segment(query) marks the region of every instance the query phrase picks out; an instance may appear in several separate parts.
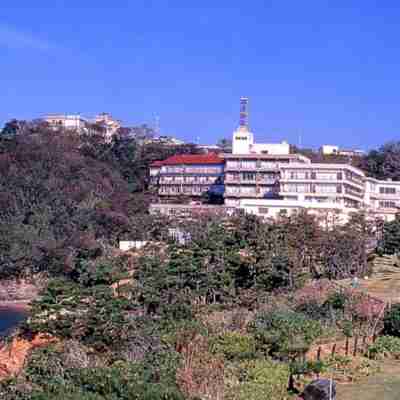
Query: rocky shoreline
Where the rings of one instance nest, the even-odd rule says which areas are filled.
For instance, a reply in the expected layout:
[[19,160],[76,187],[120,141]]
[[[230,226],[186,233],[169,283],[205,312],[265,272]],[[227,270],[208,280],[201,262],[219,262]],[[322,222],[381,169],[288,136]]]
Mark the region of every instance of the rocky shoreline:
[[30,304],[31,300],[0,300],[0,311],[5,310],[26,311],[30,310]]
[[13,280],[4,280],[0,281],[0,308],[16,309],[20,310],[29,308],[29,303],[36,298],[37,298],[40,288],[31,281],[25,279]]

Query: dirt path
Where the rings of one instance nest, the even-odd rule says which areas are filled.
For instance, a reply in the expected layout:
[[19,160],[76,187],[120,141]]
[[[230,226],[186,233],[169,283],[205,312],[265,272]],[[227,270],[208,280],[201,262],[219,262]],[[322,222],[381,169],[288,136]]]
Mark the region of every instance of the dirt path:
[[382,370],[381,372],[370,377],[365,378],[353,384],[342,384],[338,385],[338,389],[337,400],[400,400],[400,361],[385,361],[382,365]]

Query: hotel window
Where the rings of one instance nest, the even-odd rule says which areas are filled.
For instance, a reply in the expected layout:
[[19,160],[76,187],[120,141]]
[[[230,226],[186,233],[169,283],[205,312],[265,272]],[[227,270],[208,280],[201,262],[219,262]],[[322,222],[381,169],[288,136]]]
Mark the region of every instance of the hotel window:
[[258,210],[259,214],[264,214],[264,215],[269,213],[269,209],[265,207],[259,207]]
[[379,207],[382,208],[396,208],[396,203],[393,201],[380,201],[379,203]]
[[380,187],[380,193],[383,194],[396,194],[396,188],[390,187]]
[[336,185],[317,185],[316,188],[316,192],[327,193],[336,193],[337,191]]
[[255,173],[253,173],[243,172],[242,175],[242,180],[245,181],[254,181],[255,179]]
[[242,160],[242,168],[245,169],[254,169],[256,166],[256,162],[251,160],[252,161],[246,160]]
[[317,174],[317,179],[322,180],[336,180],[337,178],[337,174],[332,172],[321,172]]
[[310,174],[306,171],[291,171],[290,174],[290,179],[308,179],[309,175]]

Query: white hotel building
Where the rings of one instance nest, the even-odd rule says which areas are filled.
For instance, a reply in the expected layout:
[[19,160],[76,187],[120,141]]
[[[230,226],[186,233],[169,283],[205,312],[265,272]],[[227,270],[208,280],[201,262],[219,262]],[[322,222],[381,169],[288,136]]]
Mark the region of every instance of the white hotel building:
[[[347,221],[350,213],[365,209],[374,218],[392,220],[400,209],[400,182],[382,181],[367,177],[363,171],[349,164],[341,163],[312,163],[310,159],[300,154],[292,154],[288,143],[263,144],[254,142],[254,137],[248,126],[248,98],[241,98],[240,119],[239,128],[233,133],[232,153],[223,154],[220,162],[222,186],[221,190],[224,194],[224,206],[219,206],[228,210],[238,209],[267,218],[274,218],[281,214],[288,214],[301,209],[306,209],[310,212],[328,218],[332,217],[339,221]],[[154,205],[150,208],[169,215],[169,210],[161,205]],[[156,174],[162,181],[163,175],[158,164]],[[163,184],[159,184],[160,194],[169,195],[163,188]],[[190,212],[191,204],[179,206]],[[167,165],[169,160],[164,161]]]
[[247,98],[241,98],[241,115],[239,128],[233,133],[232,154],[224,154],[225,164],[225,206],[242,209],[246,212],[266,217],[275,217],[280,214],[289,214],[295,210],[306,209],[313,213],[328,215],[335,215],[346,220],[350,213],[363,209],[367,211],[373,216],[388,220],[393,219],[400,206],[400,182],[382,181],[367,177],[363,171],[348,164],[318,163],[312,163],[310,159],[300,154],[291,154],[289,144],[285,142],[274,144],[263,144],[255,143],[253,133],[249,130],[247,120]]

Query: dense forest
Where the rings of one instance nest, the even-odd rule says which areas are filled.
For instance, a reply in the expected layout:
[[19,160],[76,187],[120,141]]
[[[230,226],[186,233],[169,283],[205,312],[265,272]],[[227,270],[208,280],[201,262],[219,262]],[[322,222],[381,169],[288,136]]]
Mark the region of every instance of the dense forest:
[[[364,213],[355,214],[347,225],[324,221],[302,212],[266,223],[253,216],[237,215],[231,218],[207,217],[181,222],[162,219],[147,214],[147,206],[153,195],[148,189],[147,174],[149,163],[178,152],[194,152],[194,146],[170,147],[143,143],[131,137],[119,137],[108,144],[95,136],[79,136],[61,131],[55,132],[38,122],[25,125],[23,131],[7,128],[0,137],[0,278],[41,277],[46,282],[40,295],[32,304],[29,317],[16,334],[28,340],[44,333],[50,335],[51,343],[30,353],[20,374],[0,383],[0,398],[7,400],[120,400],[226,399],[230,400],[289,399],[294,395],[292,377],[327,371],[337,361],[305,362],[303,355],[319,340],[326,340],[333,335],[346,337],[379,328],[395,337],[400,331],[396,323],[400,311],[386,315],[382,327],[376,323],[375,307],[365,307],[365,299],[349,291],[337,291],[330,281],[371,274],[371,238],[376,239],[380,253],[398,254],[400,250],[400,221],[387,224],[369,220]],[[400,157],[400,146],[391,144],[365,157],[363,164],[370,174],[398,179],[395,166]],[[123,253],[117,250],[118,240],[146,239],[150,243],[140,251]],[[176,243],[166,234],[169,227],[184,231],[187,241]],[[368,354],[376,354],[381,348],[374,346]]]
[[148,169],[151,162],[177,153],[194,152],[193,146],[188,145],[176,147],[153,144],[144,145],[134,139],[121,137],[108,144],[99,136],[83,136],[61,131],[55,132],[40,122],[26,124],[16,132],[7,125],[0,137],[0,257],[1,267],[0,276],[4,278],[8,276],[20,277],[42,272],[55,275],[68,268],[80,252],[97,252],[100,247],[117,246],[120,239],[138,240],[157,236],[161,225],[147,214],[148,203],[153,196],[148,190]]

